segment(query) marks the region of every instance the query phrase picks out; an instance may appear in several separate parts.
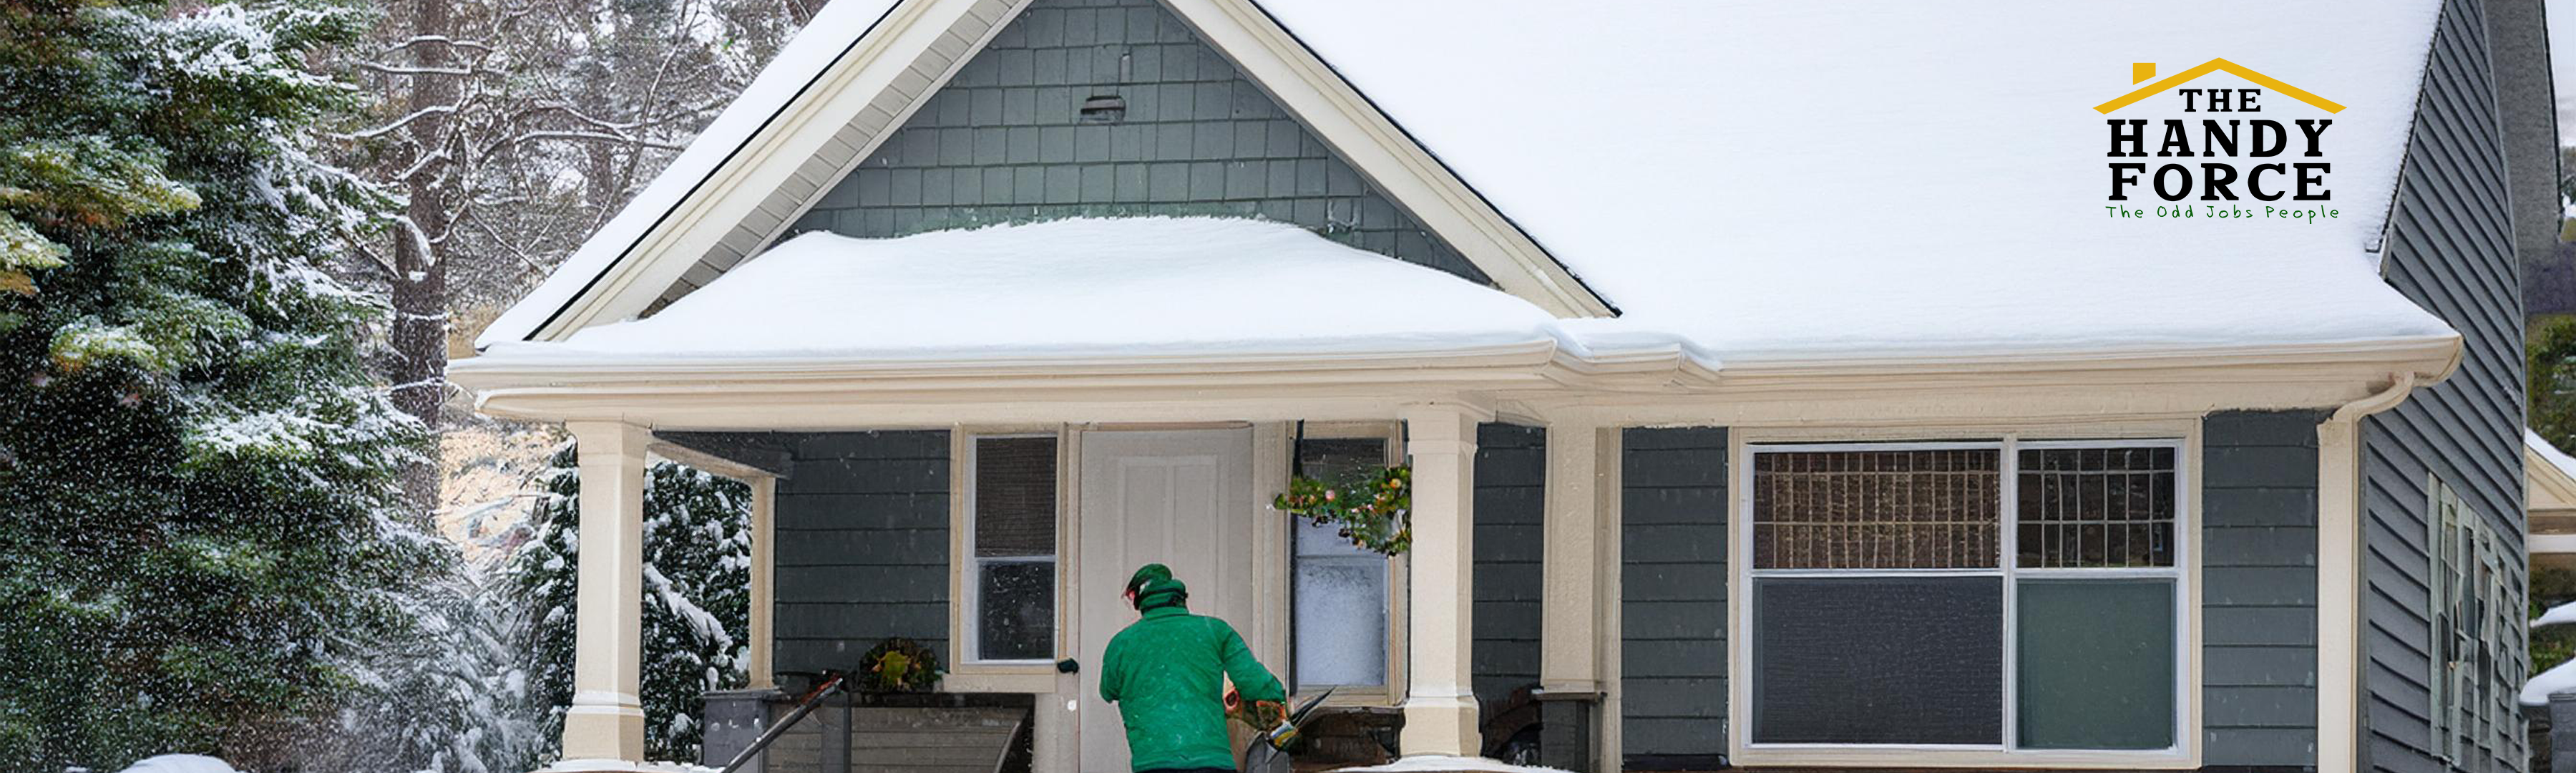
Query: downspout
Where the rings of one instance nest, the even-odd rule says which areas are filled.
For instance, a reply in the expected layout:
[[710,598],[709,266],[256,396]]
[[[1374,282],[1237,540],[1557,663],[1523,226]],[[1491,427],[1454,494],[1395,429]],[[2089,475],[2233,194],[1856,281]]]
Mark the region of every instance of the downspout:
[[[2317,599],[2317,770],[2321,773],[2339,773],[2358,770],[2360,737],[2362,595],[2364,590],[2361,558],[2363,549],[2359,423],[2365,417],[2397,407],[2420,384],[2429,381],[2415,372],[2398,372],[2386,388],[2337,408],[2318,428]],[[2448,366],[2428,380],[2437,380],[2459,365],[2457,349]]]

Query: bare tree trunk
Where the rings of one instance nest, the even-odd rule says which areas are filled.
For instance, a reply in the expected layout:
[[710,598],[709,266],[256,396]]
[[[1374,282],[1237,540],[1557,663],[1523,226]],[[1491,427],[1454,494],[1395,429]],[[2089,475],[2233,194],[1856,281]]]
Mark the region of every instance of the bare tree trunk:
[[[439,259],[437,238],[446,233],[450,212],[446,171],[440,163],[415,164],[416,172],[401,182],[407,194],[408,227],[398,234],[393,249],[395,271],[389,287],[394,314],[390,342],[395,352],[392,401],[434,431],[439,428],[446,387],[444,376],[449,318],[445,260]],[[434,153],[447,144],[443,142],[449,116],[434,111],[454,104],[458,84],[446,77],[413,77],[408,102],[416,117],[408,129],[416,139],[414,154]],[[455,52],[444,36],[451,35],[450,0],[413,0],[413,34],[425,40],[416,45],[419,64],[425,69],[452,67]],[[427,515],[438,507],[442,469],[435,446],[427,458],[405,469],[402,486],[417,512]]]

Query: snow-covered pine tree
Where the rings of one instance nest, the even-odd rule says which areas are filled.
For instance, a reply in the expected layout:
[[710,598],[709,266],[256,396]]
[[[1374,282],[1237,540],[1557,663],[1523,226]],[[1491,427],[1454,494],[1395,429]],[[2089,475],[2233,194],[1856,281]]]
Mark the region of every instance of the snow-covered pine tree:
[[[647,753],[655,759],[695,761],[702,735],[698,720],[702,692],[738,687],[745,684],[749,612],[750,490],[746,484],[662,460],[650,466],[645,495],[642,702],[645,708]],[[510,588],[529,618],[525,630],[530,694],[539,705],[552,707],[545,736],[550,744],[559,740],[563,706],[570,701],[574,650],[575,578],[578,564],[579,480],[572,444],[567,444],[554,455],[544,483],[546,495],[531,519],[538,533],[513,557]]]
[[451,554],[397,518],[394,471],[426,442],[422,427],[392,407],[362,361],[382,305],[315,270],[380,223],[391,202],[376,189],[312,157],[322,117],[351,109],[361,94],[301,66],[310,51],[356,40],[370,20],[356,9],[309,0],[176,6],[130,0],[0,0],[0,514],[0,743],[0,769],[116,769],[151,752],[209,752],[254,769],[275,769],[292,759],[295,739],[351,701],[373,700],[357,669],[381,642],[414,635],[408,589],[443,571]]

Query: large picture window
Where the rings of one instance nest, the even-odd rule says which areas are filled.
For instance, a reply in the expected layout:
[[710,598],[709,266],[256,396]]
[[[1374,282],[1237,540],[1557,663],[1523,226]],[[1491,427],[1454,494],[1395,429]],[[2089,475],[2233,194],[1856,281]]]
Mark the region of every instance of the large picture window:
[[1050,436],[986,436],[974,438],[969,461],[970,475],[968,548],[969,562],[967,621],[970,659],[981,662],[1044,662],[1053,659],[1057,576],[1057,438]]
[[1750,744],[1756,747],[1951,747],[2009,752],[2172,751],[2181,743],[2183,552],[2188,519],[2179,441],[2006,441],[1947,443],[1766,445],[1749,446],[1744,538],[1750,555],[1745,633],[1750,649]]

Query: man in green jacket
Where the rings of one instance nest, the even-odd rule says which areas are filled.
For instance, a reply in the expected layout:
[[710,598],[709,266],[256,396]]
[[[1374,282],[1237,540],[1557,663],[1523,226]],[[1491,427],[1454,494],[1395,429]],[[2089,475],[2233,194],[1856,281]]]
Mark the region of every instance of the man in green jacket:
[[1235,763],[1228,741],[1223,677],[1230,677],[1240,698],[1273,714],[1285,697],[1283,686],[1255,659],[1238,633],[1221,619],[1190,614],[1186,607],[1187,587],[1159,563],[1139,568],[1127,585],[1126,597],[1143,617],[1114,636],[1106,648],[1100,685],[1101,698],[1119,705],[1135,773],[1233,772]]

